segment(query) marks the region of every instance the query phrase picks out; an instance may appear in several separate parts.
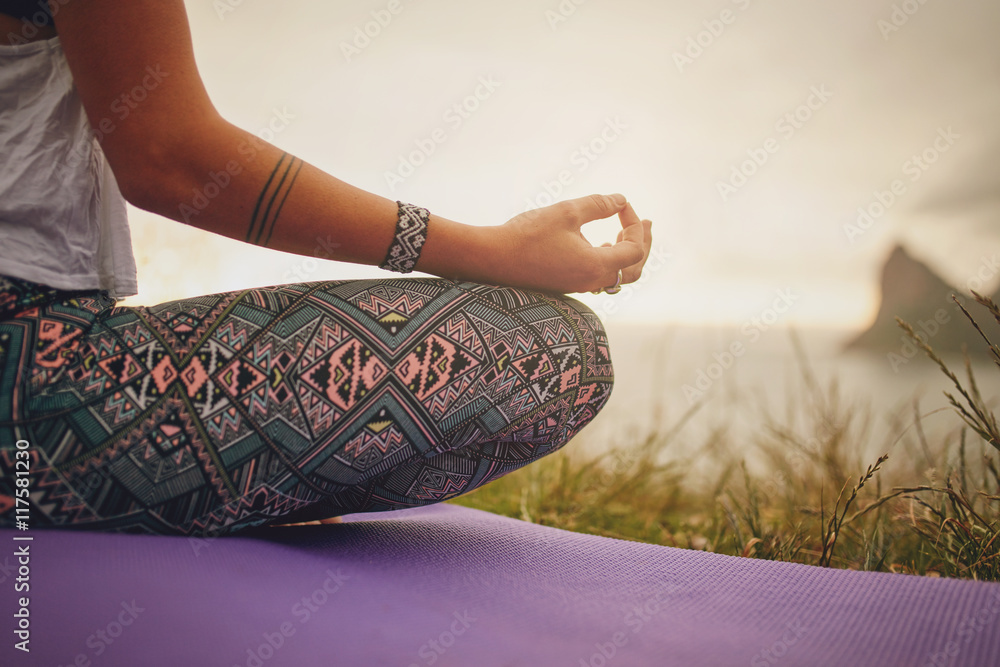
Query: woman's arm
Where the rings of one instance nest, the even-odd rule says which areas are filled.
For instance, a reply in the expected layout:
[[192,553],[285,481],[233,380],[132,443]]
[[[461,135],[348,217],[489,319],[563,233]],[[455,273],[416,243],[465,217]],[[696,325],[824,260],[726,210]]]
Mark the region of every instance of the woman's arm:
[[[376,265],[381,263],[393,238],[398,210],[395,202],[348,185],[224,120],[212,105],[196,67],[186,13],[182,0],[92,0],[60,4],[54,18],[80,97],[126,199],[140,208],[228,237],[289,252],[311,255],[319,239],[333,240],[332,259]],[[445,277],[565,292],[590,290],[614,283],[618,268],[626,269],[626,283],[637,279],[649,248],[649,223],[643,224],[622,198],[594,196],[519,216],[505,225],[475,228],[432,215],[418,270]],[[583,223],[619,213],[623,224],[622,240],[612,248],[593,248],[578,232]]]

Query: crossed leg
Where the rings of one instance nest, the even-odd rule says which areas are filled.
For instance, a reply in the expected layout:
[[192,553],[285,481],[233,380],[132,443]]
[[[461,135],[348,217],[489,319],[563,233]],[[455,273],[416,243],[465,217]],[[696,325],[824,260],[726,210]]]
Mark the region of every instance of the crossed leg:
[[[574,299],[442,279],[394,279],[295,284],[187,299],[151,307],[121,308],[95,295],[21,298],[28,306],[5,318],[0,310],[0,464],[7,485],[18,441],[30,443],[35,524],[75,528],[197,535],[221,534],[256,525],[323,520],[352,512],[388,510],[430,504],[465,493],[562,447],[597,414],[610,395],[613,379],[606,335],[596,315]],[[0,504],[0,522],[13,523],[13,513]],[[31,284],[16,283],[7,290],[31,291]],[[0,488],[0,499],[14,495],[11,485]]]

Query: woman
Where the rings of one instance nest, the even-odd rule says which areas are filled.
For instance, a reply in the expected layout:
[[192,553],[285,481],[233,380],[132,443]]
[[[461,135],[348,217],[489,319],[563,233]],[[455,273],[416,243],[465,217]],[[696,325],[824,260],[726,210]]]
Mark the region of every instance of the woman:
[[[183,0],[52,0],[0,0],[0,410],[3,524],[189,534],[220,534],[251,526],[424,505],[460,495],[560,448],[604,406],[613,385],[607,340],[597,317],[578,302],[555,294],[617,288],[639,278],[651,245],[650,227],[619,194],[559,203],[489,228],[465,225],[352,187],[226,122],[216,113],[198,75]],[[137,292],[123,201],[151,212],[249,243],[310,256],[318,239],[335,238],[331,258],[405,273],[415,269],[441,278],[306,283],[193,298],[152,307],[116,308],[115,299]],[[584,223],[617,214],[623,226],[617,243],[594,249],[579,232]]]

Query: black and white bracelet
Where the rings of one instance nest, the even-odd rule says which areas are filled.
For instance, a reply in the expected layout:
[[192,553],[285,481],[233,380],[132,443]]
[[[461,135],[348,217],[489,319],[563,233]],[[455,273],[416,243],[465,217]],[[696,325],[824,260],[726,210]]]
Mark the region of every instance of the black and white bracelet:
[[421,251],[427,239],[427,231],[430,214],[428,210],[423,208],[397,201],[398,207],[398,218],[394,240],[390,246],[385,260],[379,268],[401,273],[408,273],[413,271],[420,256]]

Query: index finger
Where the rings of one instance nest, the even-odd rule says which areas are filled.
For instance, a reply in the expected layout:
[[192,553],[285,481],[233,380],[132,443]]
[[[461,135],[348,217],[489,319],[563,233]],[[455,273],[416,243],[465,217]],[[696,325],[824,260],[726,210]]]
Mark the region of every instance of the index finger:
[[612,195],[593,195],[573,200],[569,200],[563,203],[573,208],[577,224],[581,226],[589,222],[607,218],[622,211],[627,205],[627,199],[620,194]]

